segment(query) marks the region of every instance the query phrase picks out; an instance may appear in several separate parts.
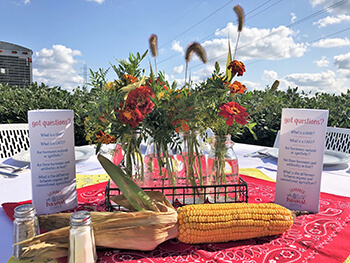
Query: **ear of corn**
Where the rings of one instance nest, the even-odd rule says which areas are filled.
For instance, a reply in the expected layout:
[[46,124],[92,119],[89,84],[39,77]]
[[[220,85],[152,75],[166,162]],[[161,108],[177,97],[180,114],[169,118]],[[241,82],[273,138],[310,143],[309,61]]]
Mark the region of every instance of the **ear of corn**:
[[256,204],[244,203],[234,203],[230,204],[210,204],[190,205],[184,206],[178,209],[178,222],[179,226],[178,233],[178,238],[181,242],[193,244],[200,243],[208,243],[223,242],[246,239],[280,234],[289,229],[292,225],[295,218],[291,211],[279,205],[271,203]]

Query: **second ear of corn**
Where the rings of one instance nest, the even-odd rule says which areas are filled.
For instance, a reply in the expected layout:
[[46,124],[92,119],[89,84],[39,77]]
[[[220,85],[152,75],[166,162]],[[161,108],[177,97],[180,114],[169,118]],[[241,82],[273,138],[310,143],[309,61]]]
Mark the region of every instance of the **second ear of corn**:
[[233,241],[280,234],[288,230],[293,224],[295,217],[291,211],[279,205],[271,203],[261,203],[257,204],[245,203],[233,203],[231,204],[208,204],[190,205],[184,206],[178,209],[178,238],[181,242],[193,244],[202,243],[209,243]]

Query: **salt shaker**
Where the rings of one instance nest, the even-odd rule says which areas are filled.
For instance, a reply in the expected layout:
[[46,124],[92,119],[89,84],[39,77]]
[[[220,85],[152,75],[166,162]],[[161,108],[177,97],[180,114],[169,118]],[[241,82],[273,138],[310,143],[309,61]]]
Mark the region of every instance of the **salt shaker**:
[[[13,244],[15,244],[22,241],[33,237],[40,234],[38,219],[36,215],[36,210],[34,205],[30,204],[26,204],[18,206],[14,209],[14,217],[15,219],[13,223],[14,228],[13,231]],[[22,251],[22,245],[13,245],[13,255],[17,258],[21,257]]]
[[91,219],[90,212],[86,211],[79,211],[72,214],[70,219],[69,246],[69,258],[68,263],[92,263],[96,262],[97,258],[93,229],[91,225]]

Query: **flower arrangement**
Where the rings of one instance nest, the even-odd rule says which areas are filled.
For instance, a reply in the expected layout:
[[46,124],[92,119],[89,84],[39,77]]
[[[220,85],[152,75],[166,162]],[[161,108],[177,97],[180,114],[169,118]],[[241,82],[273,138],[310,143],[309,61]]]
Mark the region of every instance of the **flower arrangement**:
[[[208,175],[211,179],[212,183],[223,184],[231,184],[238,183],[238,162],[232,148],[233,144],[231,140],[231,135],[236,136],[240,134],[244,128],[249,129],[252,135],[255,136],[253,129],[255,123],[250,122],[248,110],[243,106],[250,96],[245,85],[234,79],[243,75],[246,70],[245,66],[242,62],[235,59],[238,45],[239,37],[243,29],[244,17],[244,11],[238,4],[234,8],[238,18],[238,36],[233,58],[232,60],[230,45],[228,47],[228,54],[225,72],[221,72],[219,63],[216,62],[214,71],[211,76],[195,87],[195,91],[197,95],[196,102],[196,106],[199,113],[198,116],[199,125],[203,127],[209,128],[216,134],[208,141],[211,145],[211,151],[208,157]],[[271,89],[276,89],[278,85],[277,81]]]
[[146,56],[147,52],[141,55],[137,52],[136,56],[130,55],[128,60],[120,60],[118,66],[110,65],[118,77],[113,81],[107,82],[106,77],[108,70],[104,71],[101,69],[95,73],[90,69],[92,90],[90,91],[94,98],[94,103],[91,105],[89,117],[85,123],[87,135],[91,142],[97,142],[97,147],[96,151],[99,152],[102,144],[117,143],[120,147],[115,153],[116,156],[122,156],[120,164],[122,165],[129,176],[133,175],[137,178],[143,178],[143,160],[140,148],[141,141],[145,136],[142,127],[142,123],[146,115],[152,111],[154,104],[151,100],[154,95],[151,89],[146,84],[145,79],[139,66],[143,58]]
[[[175,82],[171,85],[164,79],[164,74],[160,72],[155,76],[150,66],[150,76],[145,76],[143,71],[138,66],[147,53],[146,51],[143,55],[138,54],[129,56],[128,60],[121,60],[117,66],[111,65],[117,76],[116,80],[108,82],[106,78],[107,71],[100,70],[96,72],[91,71],[91,82],[94,87],[92,91],[95,101],[91,108],[90,115],[85,124],[88,136],[93,143],[97,142],[97,152],[100,151],[101,144],[116,143],[121,146],[116,148],[117,163],[121,165],[128,175],[132,176],[143,185],[153,186],[155,184],[154,177],[160,178],[161,185],[176,185],[176,170],[174,158],[170,149],[177,149],[179,143],[175,133],[181,130],[188,130],[190,124],[189,120],[194,119],[193,102],[189,99],[191,93],[188,88],[178,89]],[[151,52],[156,64],[157,46],[157,35],[152,35],[149,40]],[[149,146],[143,158],[139,145],[142,141],[148,141]]]
[[[154,176],[160,178],[163,185],[176,185],[176,163],[169,149],[173,149],[180,155],[186,156],[186,184],[196,185],[204,183],[202,175],[206,175],[202,165],[200,146],[197,135],[209,128],[215,133],[215,139],[211,141],[214,151],[212,158],[213,164],[209,173],[221,184],[227,184],[225,168],[225,155],[227,148],[226,137],[230,135],[239,135],[243,128],[248,128],[254,136],[253,128],[255,124],[250,122],[248,111],[243,105],[249,98],[250,94],[244,84],[233,78],[243,76],[245,69],[244,63],[235,59],[239,37],[243,28],[244,16],[243,9],[239,6],[234,6],[238,19],[238,35],[237,42],[232,60],[230,45],[224,73],[220,71],[220,66],[217,62],[212,75],[201,83],[195,84],[187,81],[188,66],[193,55],[197,55],[203,63],[207,62],[205,51],[198,42],[191,43],[187,48],[185,56],[186,65],[185,76],[185,85],[179,88],[175,82],[171,84],[165,80],[165,74],[157,71],[157,36],[153,34],[149,37],[150,52],[154,59],[155,75],[151,63],[149,76],[145,76],[145,70],[140,68],[140,63],[146,57],[148,50],[143,54],[129,55],[129,59],[118,61],[118,65],[110,64],[117,77],[112,81],[106,81],[107,71],[100,69],[96,72],[90,70],[91,76],[92,93],[95,101],[91,107],[90,115],[86,122],[87,137],[92,143],[97,142],[97,153],[103,143],[117,143],[116,152],[118,164],[123,167],[127,174],[149,186],[154,186]],[[141,141],[148,141],[153,145],[147,149],[144,159],[140,149]],[[186,150],[179,138],[180,133],[188,134]],[[272,89],[277,89],[278,83],[273,85]]]

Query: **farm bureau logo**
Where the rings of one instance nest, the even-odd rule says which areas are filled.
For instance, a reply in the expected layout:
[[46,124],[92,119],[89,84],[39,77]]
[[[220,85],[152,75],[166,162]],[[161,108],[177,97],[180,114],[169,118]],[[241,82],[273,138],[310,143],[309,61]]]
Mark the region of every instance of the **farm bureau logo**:
[[293,204],[305,205],[306,203],[305,196],[306,198],[305,192],[303,189],[297,188],[291,188],[290,190],[289,188],[289,192],[287,195],[286,201]]
[[50,207],[51,208],[56,207],[54,208],[61,207],[64,203],[64,199],[62,191],[61,191],[56,190],[49,193],[48,194],[48,198],[46,200],[46,207]]

